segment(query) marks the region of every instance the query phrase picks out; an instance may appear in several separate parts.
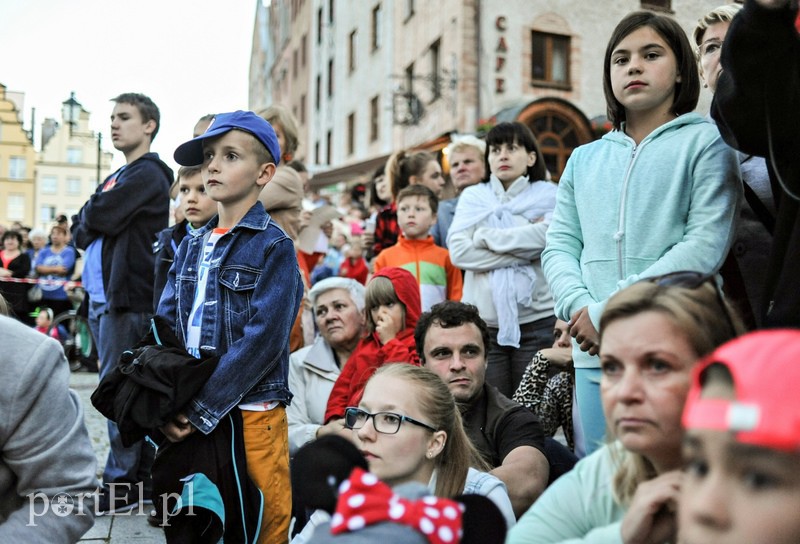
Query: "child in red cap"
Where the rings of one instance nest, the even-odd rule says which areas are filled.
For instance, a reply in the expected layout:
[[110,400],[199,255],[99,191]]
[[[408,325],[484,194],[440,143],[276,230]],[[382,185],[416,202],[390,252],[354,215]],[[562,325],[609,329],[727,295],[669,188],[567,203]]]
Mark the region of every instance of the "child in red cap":
[[707,543],[787,544],[800,542],[800,403],[796,388],[800,378],[800,330],[771,330],[750,334],[721,346],[696,367],[683,418],[687,430],[685,442],[686,475],[683,481],[679,517],[680,543]]

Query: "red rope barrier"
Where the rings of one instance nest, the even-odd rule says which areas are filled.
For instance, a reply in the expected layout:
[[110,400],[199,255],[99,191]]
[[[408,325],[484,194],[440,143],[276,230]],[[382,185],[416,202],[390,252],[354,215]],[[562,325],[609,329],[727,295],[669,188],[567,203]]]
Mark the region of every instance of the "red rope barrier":
[[63,280],[28,278],[0,277],[0,282],[34,284],[38,284],[50,286],[57,286],[64,285],[66,289],[71,289],[77,287],[81,287],[82,285],[80,281],[67,280]]

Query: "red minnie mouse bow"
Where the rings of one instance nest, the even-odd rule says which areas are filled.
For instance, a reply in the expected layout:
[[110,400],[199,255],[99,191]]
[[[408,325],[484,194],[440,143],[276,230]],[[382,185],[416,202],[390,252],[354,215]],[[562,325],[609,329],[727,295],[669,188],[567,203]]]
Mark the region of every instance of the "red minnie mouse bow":
[[355,468],[350,477],[340,485],[337,506],[331,521],[331,530],[333,534],[356,531],[366,526],[382,522],[393,522],[408,526],[421,533],[432,544],[457,544],[462,538],[462,514],[463,506],[455,501],[431,496],[416,500],[408,500],[395,495],[389,486],[382,482],[373,474],[366,472],[360,468]]

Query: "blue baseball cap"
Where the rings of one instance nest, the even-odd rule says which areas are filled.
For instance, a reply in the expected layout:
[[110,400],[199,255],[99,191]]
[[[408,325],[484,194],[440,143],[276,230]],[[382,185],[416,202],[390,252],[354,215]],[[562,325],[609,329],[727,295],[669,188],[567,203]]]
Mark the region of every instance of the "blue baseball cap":
[[174,153],[174,158],[177,163],[183,166],[195,166],[203,163],[203,140],[221,135],[233,129],[243,130],[255,136],[266,148],[272,156],[276,165],[279,163],[281,153],[277,137],[273,128],[270,123],[251,111],[238,110],[234,112],[218,114],[213,118],[206,131],[193,139],[178,146]]

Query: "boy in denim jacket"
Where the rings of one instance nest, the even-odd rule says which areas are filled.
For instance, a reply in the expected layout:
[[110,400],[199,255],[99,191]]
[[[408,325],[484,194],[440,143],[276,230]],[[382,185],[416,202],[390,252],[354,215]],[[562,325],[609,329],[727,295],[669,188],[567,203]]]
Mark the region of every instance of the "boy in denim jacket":
[[285,408],[292,396],[288,389],[289,335],[303,292],[293,242],[265,211],[257,196],[273,176],[281,153],[272,125],[251,112],[239,111],[217,115],[205,133],[177,147],[173,158],[184,167],[202,164],[202,176],[208,195],[218,202],[218,216],[185,238],[178,248],[157,312],[170,321],[189,352],[199,357],[201,350],[221,356],[217,369],[183,412],[161,430],[171,442],[179,442],[198,430],[208,435],[228,412],[237,408],[241,413],[248,474],[264,495],[264,515],[259,542],[287,541],[291,511],[287,427]]

